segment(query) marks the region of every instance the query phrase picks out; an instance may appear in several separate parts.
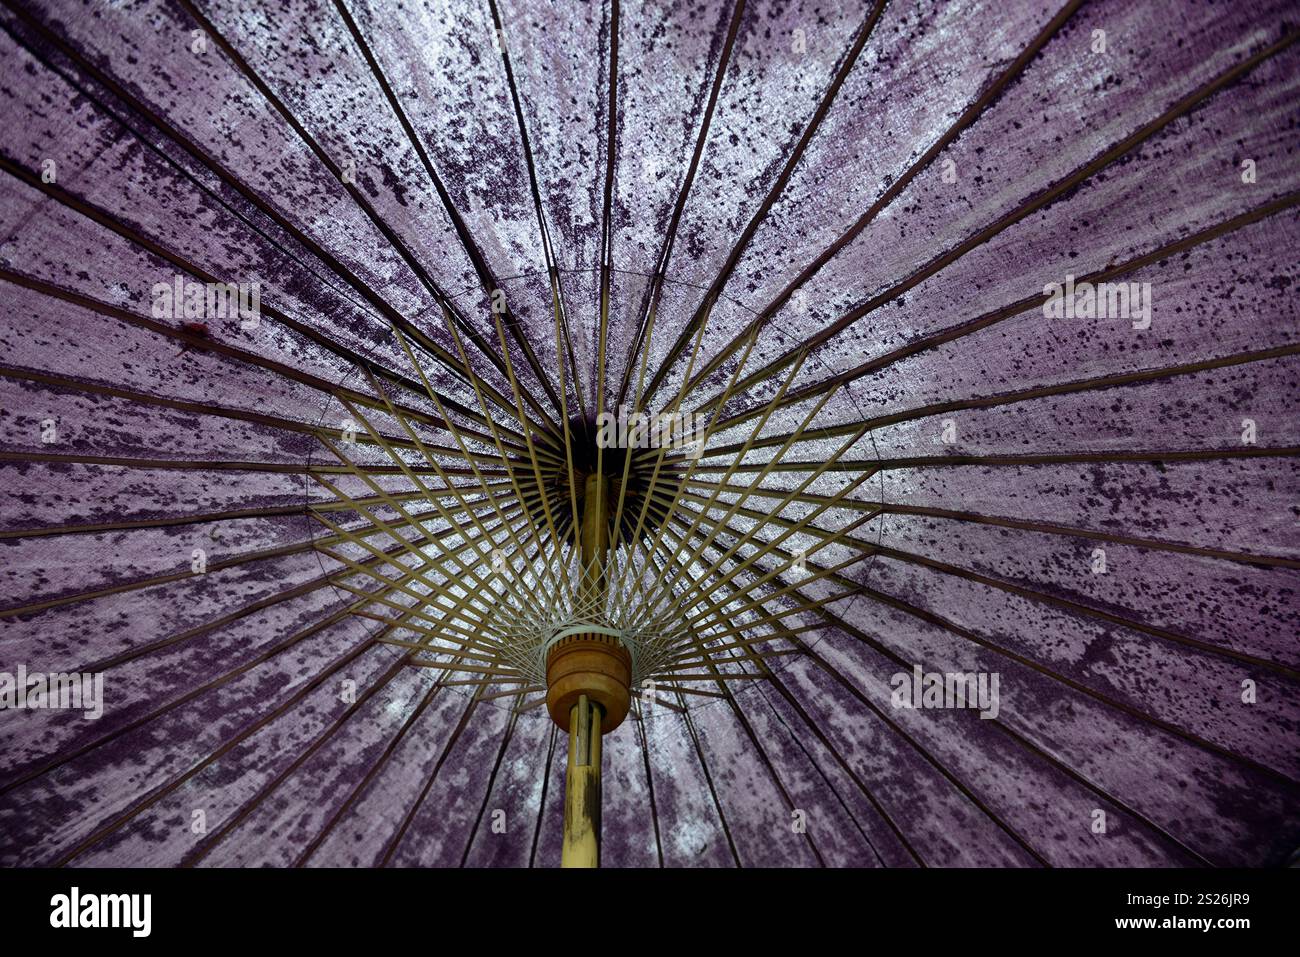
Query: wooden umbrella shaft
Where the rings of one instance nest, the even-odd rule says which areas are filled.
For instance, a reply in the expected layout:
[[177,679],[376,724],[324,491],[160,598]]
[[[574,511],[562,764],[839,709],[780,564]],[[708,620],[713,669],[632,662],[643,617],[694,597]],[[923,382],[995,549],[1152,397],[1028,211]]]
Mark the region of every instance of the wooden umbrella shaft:
[[605,566],[609,543],[608,484],[600,474],[596,473],[586,477],[580,533],[580,549],[582,576],[580,591],[583,604],[602,604],[605,587]]
[[601,782],[601,716],[599,707],[584,694],[571,711],[569,748],[566,775],[564,830],[561,866],[595,868],[600,864]]
[[[568,760],[566,770],[564,832],[561,867],[598,867],[600,858],[602,713],[599,706],[584,693],[570,711]],[[608,547],[607,484],[599,472],[588,477],[585,486],[580,545],[583,576],[581,586],[584,603],[598,601],[604,594],[604,566]]]

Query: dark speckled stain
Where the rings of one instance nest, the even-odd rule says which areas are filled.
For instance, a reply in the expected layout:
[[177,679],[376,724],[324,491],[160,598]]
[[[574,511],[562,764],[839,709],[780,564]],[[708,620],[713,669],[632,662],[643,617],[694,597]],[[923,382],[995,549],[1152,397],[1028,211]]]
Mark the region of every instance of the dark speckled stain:
[[1108,629],[1089,641],[1082,656],[1077,661],[1079,669],[1086,674],[1092,672],[1095,665],[1102,664],[1114,667],[1119,667],[1121,663],[1114,653],[1114,639],[1112,634]]
[[397,202],[404,207],[408,205],[408,195],[410,188],[408,184],[394,173],[387,164],[380,164],[378,168],[385,187]]

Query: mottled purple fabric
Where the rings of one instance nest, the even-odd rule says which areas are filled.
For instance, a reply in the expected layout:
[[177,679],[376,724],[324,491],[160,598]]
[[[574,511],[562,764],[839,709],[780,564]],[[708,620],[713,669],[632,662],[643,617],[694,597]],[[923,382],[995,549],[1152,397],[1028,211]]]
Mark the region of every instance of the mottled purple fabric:
[[[609,866],[1061,866],[1280,865],[1300,845],[1300,309],[1295,296],[1300,229],[1300,16],[1287,0],[960,0],[550,3],[527,0],[4,0],[0,19],[0,672],[102,674],[104,710],[0,709],[0,863],[12,865],[553,866],[559,863],[567,741],[541,709],[443,682],[353,608],[375,582],[317,548],[327,531],[308,511],[334,494],[370,495],[316,436],[349,415],[340,394],[374,400],[378,380],[434,440],[451,447],[393,323],[454,358],[463,345],[484,382],[510,396],[511,378],[557,420],[603,376],[609,406],[645,364],[657,409],[682,390],[691,409],[732,392],[700,466],[684,511],[727,522],[692,569],[711,584],[729,568],[708,565],[749,533],[738,559],[831,499],[815,521],[734,579],[791,613],[782,657],[722,665],[731,677],[635,711],[604,743],[602,864]],[[155,285],[188,280],[259,284],[260,322],[158,315]],[[914,670],[998,675],[998,710],[899,707],[896,690]],[[1148,315],[1051,315],[1043,301],[1067,276],[1149,289]],[[480,399],[451,360],[424,369],[441,404],[477,411]],[[560,289],[580,384],[558,375],[553,288]],[[858,523],[848,538],[817,553],[811,582],[789,569],[790,552]],[[510,301],[511,336],[493,328],[492,289]],[[367,406],[377,428],[401,440],[398,415]],[[413,495],[414,484],[390,467],[383,488]],[[481,338],[449,334],[444,305]],[[358,513],[340,507],[333,521],[364,529]],[[370,445],[355,454],[371,467],[388,461]],[[447,525],[423,503],[431,533]]]

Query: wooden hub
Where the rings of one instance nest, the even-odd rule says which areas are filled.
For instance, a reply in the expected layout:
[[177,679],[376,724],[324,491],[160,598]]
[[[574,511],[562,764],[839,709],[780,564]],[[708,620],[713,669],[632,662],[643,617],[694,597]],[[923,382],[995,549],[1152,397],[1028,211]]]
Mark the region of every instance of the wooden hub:
[[600,724],[601,734],[611,732],[623,722],[630,708],[631,654],[615,636],[596,633],[578,633],[563,638],[550,649],[547,656],[547,708],[554,722],[564,731],[569,732],[572,709],[583,694],[600,707],[603,715]]

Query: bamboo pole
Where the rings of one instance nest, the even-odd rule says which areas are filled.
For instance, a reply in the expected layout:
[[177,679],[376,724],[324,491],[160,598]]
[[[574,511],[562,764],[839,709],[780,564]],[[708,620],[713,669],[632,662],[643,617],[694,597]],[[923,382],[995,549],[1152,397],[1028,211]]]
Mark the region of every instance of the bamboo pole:
[[564,829],[561,864],[565,868],[597,868],[600,860],[601,794],[601,714],[599,708],[583,694],[571,711],[569,749],[566,773]]
[[[599,866],[601,813],[601,708],[584,694],[573,707],[570,716],[570,737],[566,773],[564,830],[561,864],[563,868],[594,868]],[[598,472],[586,478],[580,544],[583,602],[601,603],[604,596],[605,580],[604,568],[608,550],[608,481]]]

